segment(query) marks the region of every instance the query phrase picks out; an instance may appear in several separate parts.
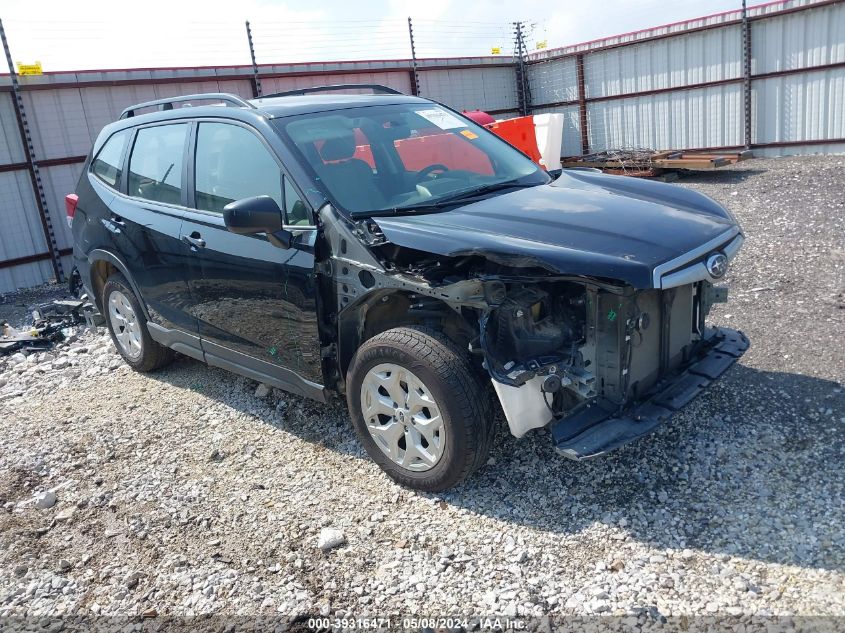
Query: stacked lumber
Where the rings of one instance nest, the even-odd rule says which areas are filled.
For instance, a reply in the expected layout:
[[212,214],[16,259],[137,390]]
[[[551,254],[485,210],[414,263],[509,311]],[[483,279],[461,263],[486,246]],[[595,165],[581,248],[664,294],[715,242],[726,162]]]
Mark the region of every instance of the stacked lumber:
[[672,150],[658,151],[636,149],[638,150],[611,150],[580,156],[566,157],[561,160],[563,168],[583,167],[596,168],[608,173],[642,177],[657,176],[669,170],[712,170],[727,166],[752,157],[752,151],[725,152],[683,151]]

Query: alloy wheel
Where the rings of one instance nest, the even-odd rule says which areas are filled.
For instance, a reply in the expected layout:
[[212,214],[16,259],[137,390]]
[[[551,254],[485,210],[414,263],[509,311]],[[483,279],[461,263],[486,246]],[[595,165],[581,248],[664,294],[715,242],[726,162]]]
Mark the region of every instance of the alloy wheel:
[[361,406],[368,432],[381,451],[395,463],[410,471],[421,472],[429,470],[437,464],[444,452],[446,440],[445,425],[438,406],[429,389],[417,375],[401,366],[390,363],[382,363],[369,370],[361,385]]
[[121,292],[117,290],[110,293],[108,303],[108,312],[110,321],[117,343],[125,354],[134,359],[140,357],[142,352],[142,344],[141,327],[136,314],[127,296]]

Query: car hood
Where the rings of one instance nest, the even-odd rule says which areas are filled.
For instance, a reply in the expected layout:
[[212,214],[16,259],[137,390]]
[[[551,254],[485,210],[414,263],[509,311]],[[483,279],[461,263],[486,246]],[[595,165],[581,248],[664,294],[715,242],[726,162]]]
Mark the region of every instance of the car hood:
[[514,191],[439,213],[375,218],[387,240],[396,245],[445,256],[480,255],[502,264],[519,267],[540,267],[561,274],[618,280],[638,288],[653,287],[653,269],[733,230],[736,234],[736,223],[727,211],[710,198],[693,191],[663,183],[576,170],[566,171],[553,183]]

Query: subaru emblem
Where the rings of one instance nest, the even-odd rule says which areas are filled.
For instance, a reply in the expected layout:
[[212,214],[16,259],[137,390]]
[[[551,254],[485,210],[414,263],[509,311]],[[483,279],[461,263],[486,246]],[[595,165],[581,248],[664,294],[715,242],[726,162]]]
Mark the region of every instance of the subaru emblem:
[[708,272],[712,278],[717,279],[722,278],[727,271],[728,264],[728,260],[725,254],[720,252],[718,252],[710,255],[706,261],[706,267]]

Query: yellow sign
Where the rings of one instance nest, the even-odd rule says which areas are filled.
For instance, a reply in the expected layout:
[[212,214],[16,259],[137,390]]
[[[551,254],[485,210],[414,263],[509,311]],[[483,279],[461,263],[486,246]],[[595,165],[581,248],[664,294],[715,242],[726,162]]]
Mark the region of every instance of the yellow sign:
[[18,75],[41,75],[43,74],[41,62],[37,61],[33,64],[24,64],[20,62],[16,63]]
[[499,47],[492,47],[491,50],[491,54],[494,55],[500,55],[501,53],[501,48]]
[[543,40],[541,41],[537,41],[536,44],[536,49],[539,50],[546,49],[547,47],[547,40]]
[[478,135],[469,130],[464,130],[460,132],[460,134],[471,140],[478,138]]

